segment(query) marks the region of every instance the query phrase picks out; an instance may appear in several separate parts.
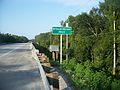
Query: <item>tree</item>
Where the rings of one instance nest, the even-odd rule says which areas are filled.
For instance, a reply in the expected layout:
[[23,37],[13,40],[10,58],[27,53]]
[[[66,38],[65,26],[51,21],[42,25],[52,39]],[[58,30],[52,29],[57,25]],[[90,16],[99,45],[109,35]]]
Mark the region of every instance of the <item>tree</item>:
[[120,0],[105,0],[105,2],[100,4],[100,6],[101,10],[104,15],[108,20],[108,25],[106,25],[110,28],[108,30],[113,33],[113,41],[114,39],[113,44],[114,53],[114,57],[113,64],[114,62],[113,69],[113,74],[115,74],[116,66],[117,62],[116,64],[116,59],[118,59],[119,58],[116,53],[116,49],[119,53],[118,48],[120,47],[116,47],[116,44],[120,41],[116,42],[116,39],[120,36],[115,32],[117,32],[119,28],[120,16],[119,18],[120,14]]
[[[66,21],[68,22],[70,27],[72,27],[73,31],[73,34],[69,36],[69,48],[68,53],[69,51],[70,60],[63,62],[63,69],[64,69],[76,90],[78,89],[89,90],[110,90],[119,89],[120,85],[120,31],[119,33],[120,27],[120,0],[106,0],[98,6],[101,6],[97,8],[92,8],[89,13],[83,13],[76,16],[69,16],[67,20],[64,22],[62,22],[63,27]],[[114,53],[113,46],[113,40],[116,46],[116,58],[117,56],[116,65],[116,75],[114,76],[112,75],[113,53]],[[44,35],[40,34],[38,41],[36,37],[36,39],[41,45],[46,47],[48,42],[48,37],[46,35],[48,33],[44,33]],[[52,39],[50,44],[58,44],[60,40],[56,40],[60,37],[51,35]],[[116,28],[115,26],[116,31],[114,31],[113,25],[113,21],[115,21],[115,22]],[[65,54],[65,44],[63,44],[63,54]],[[65,39],[63,34],[63,43],[65,43]],[[113,38],[113,37],[115,37],[115,42]]]
[[19,43],[24,42],[22,43],[27,42],[29,41],[27,37],[23,36],[19,36],[10,34],[9,33],[5,34],[0,33],[0,43]]

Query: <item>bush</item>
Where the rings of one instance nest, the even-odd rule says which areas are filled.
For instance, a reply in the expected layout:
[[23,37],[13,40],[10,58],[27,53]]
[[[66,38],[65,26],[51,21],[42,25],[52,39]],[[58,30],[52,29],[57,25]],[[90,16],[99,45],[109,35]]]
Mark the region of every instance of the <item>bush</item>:
[[113,77],[111,76],[107,76],[107,74],[103,71],[94,71],[92,70],[92,66],[90,62],[87,61],[83,63],[76,63],[76,60],[74,59],[69,60],[67,63],[67,61],[63,61],[63,62],[62,66],[64,71],[67,73],[68,77],[72,83],[71,83],[73,86],[75,90],[118,90],[120,87],[120,80],[113,80]]
[[115,80],[112,82],[112,90],[119,90],[120,88],[120,80],[113,79]]

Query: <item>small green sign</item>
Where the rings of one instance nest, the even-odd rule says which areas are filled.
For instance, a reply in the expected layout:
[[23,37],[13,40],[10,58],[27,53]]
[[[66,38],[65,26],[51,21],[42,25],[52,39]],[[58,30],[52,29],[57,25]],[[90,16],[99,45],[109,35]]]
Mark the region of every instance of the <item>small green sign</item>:
[[70,27],[52,27],[52,34],[61,35],[61,34],[64,35],[71,35],[72,33],[72,28]]

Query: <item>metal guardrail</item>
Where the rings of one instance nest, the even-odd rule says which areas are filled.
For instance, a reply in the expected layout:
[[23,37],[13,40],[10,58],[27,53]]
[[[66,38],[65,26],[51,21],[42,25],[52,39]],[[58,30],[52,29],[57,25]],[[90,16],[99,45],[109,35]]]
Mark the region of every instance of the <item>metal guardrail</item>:
[[32,45],[34,44],[31,45],[32,49],[32,53],[34,57],[34,58],[37,62],[39,69],[43,82],[45,89],[46,90],[51,90],[51,89],[46,76],[42,66],[40,63],[40,62],[37,56],[35,47]]

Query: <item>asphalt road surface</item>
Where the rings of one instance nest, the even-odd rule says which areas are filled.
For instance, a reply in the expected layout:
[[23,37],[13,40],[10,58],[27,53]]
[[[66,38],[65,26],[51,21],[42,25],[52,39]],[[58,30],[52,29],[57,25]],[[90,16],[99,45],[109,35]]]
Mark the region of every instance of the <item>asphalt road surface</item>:
[[15,43],[17,44],[0,45],[0,90],[45,90],[44,87],[40,74],[38,68],[36,61],[33,59],[32,58],[32,54],[31,49],[32,51],[31,44],[29,43]]

